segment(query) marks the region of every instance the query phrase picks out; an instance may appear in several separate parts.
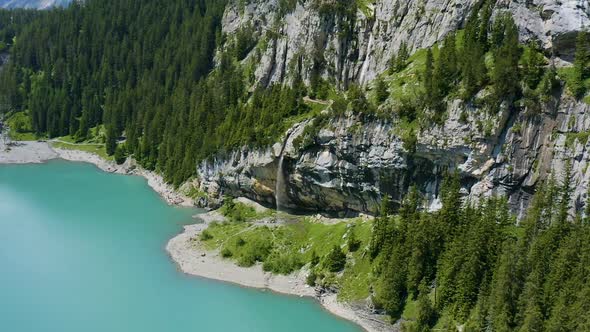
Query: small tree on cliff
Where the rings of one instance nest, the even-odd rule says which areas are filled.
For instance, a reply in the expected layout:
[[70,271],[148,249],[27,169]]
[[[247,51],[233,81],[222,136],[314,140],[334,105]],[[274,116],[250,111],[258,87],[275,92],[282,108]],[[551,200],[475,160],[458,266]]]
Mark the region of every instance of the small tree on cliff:
[[345,268],[346,260],[346,256],[339,246],[335,245],[325,258],[324,265],[330,272],[338,272]]

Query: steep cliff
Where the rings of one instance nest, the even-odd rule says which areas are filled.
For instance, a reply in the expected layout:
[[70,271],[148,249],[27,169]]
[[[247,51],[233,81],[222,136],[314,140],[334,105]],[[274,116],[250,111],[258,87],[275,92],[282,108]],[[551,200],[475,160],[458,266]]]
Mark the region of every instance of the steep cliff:
[[[463,26],[470,12],[480,0],[381,0],[375,1],[357,0],[354,12],[350,13],[336,5],[339,1],[310,0],[306,1],[252,0],[231,2],[225,12],[223,23],[223,32],[231,34],[242,29],[248,29],[262,41],[250,54],[246,62],[251,61],[255,67],[256,82],[267,85],[274,82],[283,82],[300,74],[308,82],[315,71],[343,87],[352,81],[366,84],[387,68],[389,60],[399,49],[404,42],[411,51],[431,46],[449,33]],[[573,53],[576,32],[585,26],[590,26],[588,1],[528,0],[509,1],[497,0],[494,12],[509,11],[513,14],[523,42],[533,38],[538,39],[548,54],[554,54],[570,61]],[[290,7],[284,3],[294,3]]]
[[[419,129],[414,152],[404,145],[400,119],[386,119],[350,112],[338,115],[325,109],[322,121],[306,120],[288,130],[281,141],[271,147],[256,149],[246,147],[228,154],[220,155],[197,166],[202,189],[209,196],[200,203],[211,206],[218,205],[224,195],[246,196],[271,206],[275,205],[277,196],[282,197],[281,206],[285,208],[344,214],[364,212],[375,213],[382,194],[389,194],[396,202],[402,198],[410,184],[417,184],[428,199],[430,208],[436,209],[439,184],[445,169],[457,169],[461,174],[465,195],[475,199],[493,194],[507,195],[515,212],[522,213],[538,183],[552,175],[558,180],[563,176],[566,161],[570,162],[575,186],[574,209],[581,209],[590,177],[587,171],[590,125],[587,113],[588,105],[570,96],[562,84],[554,88],[552,97],[544,102],[538,110],[511,107],[504,103],[498,112],[488,112],[479,106],[457,100],[449,100],[444,123]],[[412,51],[428,47],[441,40],[445,35],[462,27],[476,1],[378,1],[369,4],[359,0],[353,16],[322,10],[321,4],[330,2],[297,1],[293,7],[285,9],[280,1],[265,0],[229,4],[224,16],[223,31],[230,34],[249,28],[259,41],[242,63],[254,68],[255,84],[287,83],[298,75],[308,82],[318,69],[317,58],[321,52],[320,76],[344,89],[352,81],[371,87],[370,82],[388,68],[388,61],[404,42]],[[541,42],[544,52],[559,67],[572,60],[577,32],[588,23],[588,3],[576,1],[497,1],[493,12],[511,11],[519,30],[521,42],[532,38]],[[277,180],[283,176],[285,185],[277,187]],[[346,35],[341,29],[349,29],[354,33]]]

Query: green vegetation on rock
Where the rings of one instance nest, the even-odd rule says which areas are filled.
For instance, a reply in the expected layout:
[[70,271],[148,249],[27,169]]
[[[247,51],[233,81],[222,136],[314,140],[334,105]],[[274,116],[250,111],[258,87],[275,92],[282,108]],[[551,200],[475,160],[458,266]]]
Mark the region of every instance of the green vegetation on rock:
[[38,136],[34,132],[32,126],[32,121],[30,116],[27,111],[11,113],[7,118],[6,123],[9,128],[9,134],[10,138],[17,141],[27,141],[36,140]]

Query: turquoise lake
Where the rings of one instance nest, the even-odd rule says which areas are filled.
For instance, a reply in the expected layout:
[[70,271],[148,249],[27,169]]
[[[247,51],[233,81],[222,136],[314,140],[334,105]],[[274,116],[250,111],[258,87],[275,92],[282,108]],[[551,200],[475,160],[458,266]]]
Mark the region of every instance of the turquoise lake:
[[196,210],[170,207],[140,177],[106,174],[92,165],[58,160],[39,165],[0,165],[0,331],[15,332],[80,332],[85,331],[118,332],[257,331],[305,331],[338,332],[361,331],[358,327],[326,312],[313,300],[281,295],[185,275],[179,271],[164,249],[167,241],[182,230],[182,225],[193,222],[191,216]]

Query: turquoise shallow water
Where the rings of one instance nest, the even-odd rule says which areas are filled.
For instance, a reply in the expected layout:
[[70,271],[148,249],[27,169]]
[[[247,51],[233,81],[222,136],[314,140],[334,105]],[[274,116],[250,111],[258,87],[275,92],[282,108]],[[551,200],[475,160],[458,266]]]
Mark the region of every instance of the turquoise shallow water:
[[169,207],[150,189],[142,178],[103,173],[91,165],[61,161],[54,161],[41,165],[0,165],[0,331],[15,332],[87,332],[214,331],[284,331],[359,332],[359,328],[324,311],[312,300],[280,295],[184,275],[178,271],[164,250],[167,240],[182,230],[182,225],[190,222],[194,210]]

